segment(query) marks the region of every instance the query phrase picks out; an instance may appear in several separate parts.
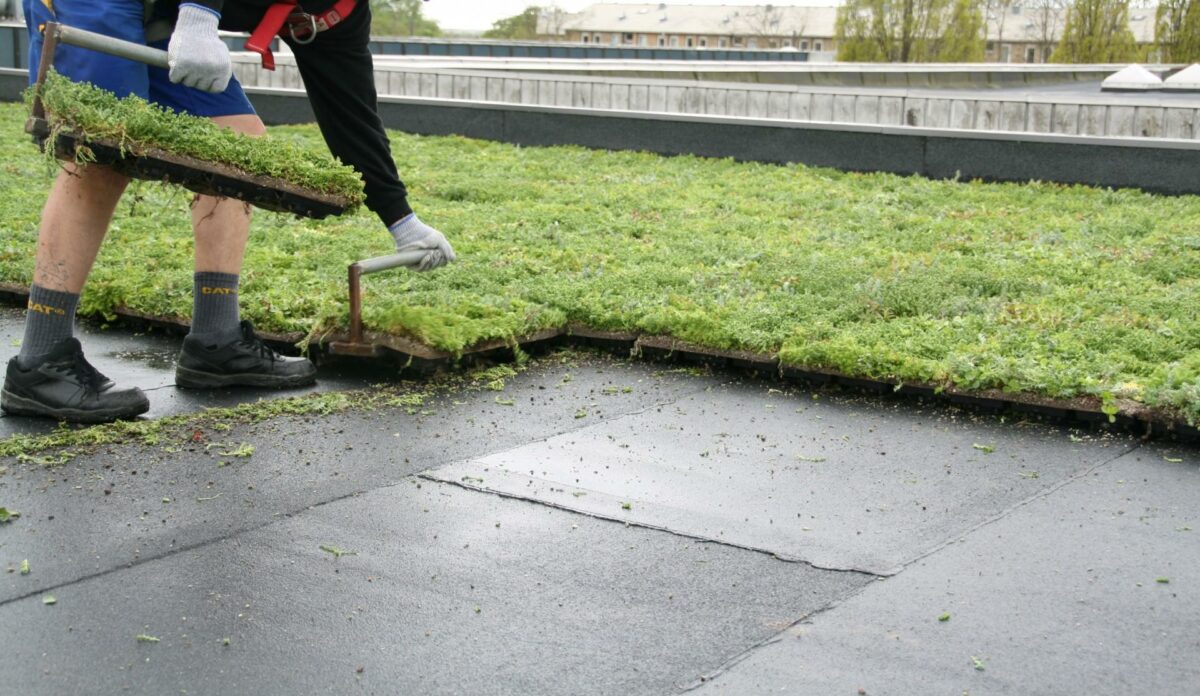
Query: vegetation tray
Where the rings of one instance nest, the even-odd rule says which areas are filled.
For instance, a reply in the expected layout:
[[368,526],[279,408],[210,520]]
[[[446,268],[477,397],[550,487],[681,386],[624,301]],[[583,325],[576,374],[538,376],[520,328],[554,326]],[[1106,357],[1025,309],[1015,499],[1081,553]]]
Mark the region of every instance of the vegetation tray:
[[[483,349],[510,350],[531,338],[592,344],[645,355],[717,362],[800,377],[1022,410],[1075,409],[1091,418],[1174,424],[1200,420],[1200,198],[1043,183],[989,184],[577,148],[526,148],[461,138],[391,134],[393,151],[421,218],[448,233],[460,262],[424,275],[400,270],[371,275],[364,283],[362,319],[367,338],[381,350],[450,361]],[[346,265],[392,251],[393,242],[377,218],[363,211],[317,221],[270,213],[255,215],[241,287],[242,313],[265,332],[306,338],[312,346],[345,338],[348,325]],[[186,325],[191,309],[193,244],[188,203],[177,188],[142,182],[125,195],[81,303],[81,313],[110,317],[128,311]],[[0,106],[0,201],[0,281],[18,289],[28,285],[41,207],[50,181],[45,160],[20,140],[21,109]],[[324,145],[312,126],[273,127],[270,138],[308,152]]]
[[80,155],[81,148],[86,150],[88,160],[108,166],[132,178],[175,184],[199,194],[236,198],[264,210],[320,219],[345,212],[353,206],[346,197],[310,191],[286,181],[270,177],[250,175],[230,167],[179,156],[156,148],[139,148],[134,150],[107,139],[85,137],[70,131],[55,133],[55,156],[60,160],[75,161]]

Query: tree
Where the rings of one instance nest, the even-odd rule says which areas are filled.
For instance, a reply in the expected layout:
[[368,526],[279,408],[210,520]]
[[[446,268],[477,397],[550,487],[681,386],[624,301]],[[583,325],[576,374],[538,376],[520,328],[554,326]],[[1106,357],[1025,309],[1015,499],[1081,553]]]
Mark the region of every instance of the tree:
[[1133,61],[1137,55],[1136,41],[1129,27],[1129,0],[1074,0],[1067,14],[1062,37],[1050,58],[1053,63],[1119,63]]
[[981,62],[985,59],[986,23],[981,5],[973,0],[956,0],[950,10],[946,27],[938,44],[935,60],[939,62],[957,63],[972,62]]
[[541,34],[553,37],[557,37],[563,34],[564,30],[564,25],[569,18],[568,14],[555,2],[551,2],[549,6],[541,7],[539,19]]
[[1189,0],[1162,0],[1157,8],[1156,16],[1155,39],[1161,53],[1160,58],[1163,62],[1190,63],[1200,61],[1200,3]]
[[490,29],[483,34],[483,38],[523,40],[530,40],[538,38],[538,21],[544,9],[538,6],[529,6],[520,14],[495,21]]
[[[737,13],[738,22],[740,33],[757,40],[761,40],[764,48],[779,48],[779,38],[784,34],[783,27],[784,12],[782,8],[768,4],[767,5],[752,7]],[[794,29],[790,34],[795,39],[799,34],[803,34],[804,30],[802,25],[798,32]]]
[[1034,34],[1039,44],[1040,52],[1044,63],[1049,57],[1049,53],[1057,39],[1059,31],[1065,16],[1069,0],[1028,0],[1026,7],[1026,15],[1029,21],[1033,24]]
[[838,44],[838,60],[868,62],[918,62],[982,60],[985,40],[982,0],[900,0],[894,3],[887,0],[847,0],[838,10],[834,33]]
[[423,0],[377,0],[372,5],[373,20],[372,25],[372,33],[380,35],[397,36],[424,36],[428,37],[441,36],[442,32],[437,23],[423,16],[422,5]]
[[996,45],[1003,45],[1005,28],[1014,5],[1017,4],[1017,0],[985,0],[986,20],[992,22],[996,30]]

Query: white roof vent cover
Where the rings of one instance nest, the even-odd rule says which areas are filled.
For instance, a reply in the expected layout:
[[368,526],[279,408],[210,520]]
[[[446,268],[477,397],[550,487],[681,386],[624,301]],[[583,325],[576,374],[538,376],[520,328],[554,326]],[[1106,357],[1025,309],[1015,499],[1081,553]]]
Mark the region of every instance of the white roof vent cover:
[[1163,83],[1162,89],[1186,91],[1200,91],[1200,64],[1194,64],[1169,77]]
[[1133,64],[1111,75],[1104,80],[1101,87],[1102,90],[1121,91],[1144,91],[1162,88],[1162,80],[1156,75],[1140,65]]

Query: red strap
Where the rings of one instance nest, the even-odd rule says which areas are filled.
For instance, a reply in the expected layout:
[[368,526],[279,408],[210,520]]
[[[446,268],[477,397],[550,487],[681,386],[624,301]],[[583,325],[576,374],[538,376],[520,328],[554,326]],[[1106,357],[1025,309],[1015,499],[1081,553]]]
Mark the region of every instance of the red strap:
[[298,0],[279,0],[268,8],[259,24],[245,43],[245,49],[261,54],[263,68],[267,70],[275,70],[275,65],[270,46],[272,42],[279,33],[290,14],[294,11]]
[[358,0],[339,0],[335,5],[325,12],[311,15],[304,13],[294,13],[289,22],[292,39],[305,39],[312,35],[314,28],[316,33],[330,29],[344,21],[356,7]]
[[332,8],[318,17],[318,24],[319,30],[331,28],[347,18],[356,6],[358,0],[340,0]]

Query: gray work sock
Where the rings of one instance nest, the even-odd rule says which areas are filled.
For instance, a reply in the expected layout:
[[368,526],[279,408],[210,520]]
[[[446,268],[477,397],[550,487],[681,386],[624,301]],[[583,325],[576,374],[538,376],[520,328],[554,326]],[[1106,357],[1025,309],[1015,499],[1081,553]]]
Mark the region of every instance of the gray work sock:
[[18,357],[18,364],[25,368],[36,362],[37,358],[50,352],[57,343],[73,336],[74,319],[80,295],[72,293],[50,290],[34,284],[31,288],[23,337]]
[[239,275],[213,272],[196,272],[194,276],[194,298],[191,335],[210,335],[230,332],[238,327],[240,320],[238,297]]

